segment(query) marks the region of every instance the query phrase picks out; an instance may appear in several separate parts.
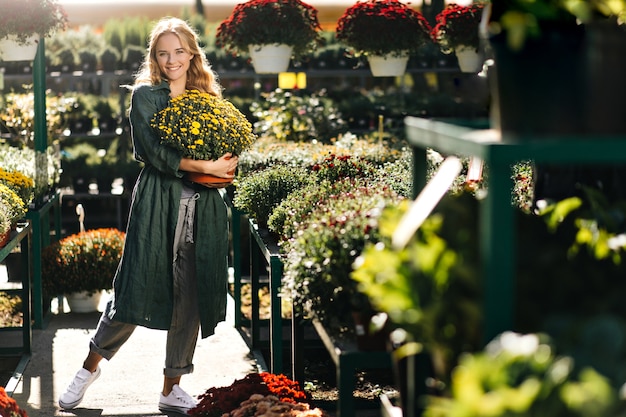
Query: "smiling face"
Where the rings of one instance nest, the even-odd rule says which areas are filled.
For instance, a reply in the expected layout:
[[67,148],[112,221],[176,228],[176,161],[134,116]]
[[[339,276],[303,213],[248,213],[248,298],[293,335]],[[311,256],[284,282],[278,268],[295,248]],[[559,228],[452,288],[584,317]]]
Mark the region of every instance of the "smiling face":
[[163,77],[168,80],[173,91],[182,87],[183,91],[186,83],[187,73],[190,66],[190,62],[193,57],[183,46],[178,36],[173,33],[164,33],[159,39],[155,48],[155,57]]

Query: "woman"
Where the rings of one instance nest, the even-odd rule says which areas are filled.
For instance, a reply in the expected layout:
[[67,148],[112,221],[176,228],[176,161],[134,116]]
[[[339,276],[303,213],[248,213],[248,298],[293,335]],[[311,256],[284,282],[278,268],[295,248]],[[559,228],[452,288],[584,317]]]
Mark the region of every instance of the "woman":
[[238,160],[229,153],[212,162],[182,158],[177,151],[160,144],[158,134],[150,126],[150,120],[156,112],[166,107],[170,99],[183,93],[190,88],[220,96],[221,88],[198,44],[197,35],[186,22],[176,18],[166,18],[157,23],[151,34],[148,51],[132,88],[130,119],[135,158],[145,164],[134,188],[124,251],[113,282],[114,293],[101,317],[94,335],[91,340],[89,354],[66,391],[60,396],[59,403],[63,409],[72,409],[79,405],[88,387],[100,374],[99,362],[104,358],[110,360],[130,336],[137,325],[168,331],[167,336],[163,387],[159,403],[159,410],[185,413],[196,405],[196,401],[179,386],[181,376],[193,371],[192,361],[200,327],[203,338],[212,335],[217,324],[225,319],[227,279],[228,226],[226,206],[218,190],[193,185],[184,180],[184,172],[200,172],[232,180]]

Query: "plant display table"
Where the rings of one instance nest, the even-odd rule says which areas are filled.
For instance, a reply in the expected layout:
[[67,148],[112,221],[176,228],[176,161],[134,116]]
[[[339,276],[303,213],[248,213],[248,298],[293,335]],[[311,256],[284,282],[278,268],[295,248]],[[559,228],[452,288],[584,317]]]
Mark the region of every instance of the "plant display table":
[[[0,334],[4,334],[7,332],[21,331],[22,335],[21,346],[4,345],[8,339],[5,335],[0,337],[4,342],[0,348],[0,355],[19,355],[21,356],[13,375],[20,375],[26,367],[30,359],[32,342],[31,301],[31,291],[29,263],[28,254],[30,253],[31,233],[31,226],[28,222],[19,226],[16,231],[12,233],[10,241],[5,246],[0,249],[0,260],[4,260],[18,245],[21,245],[21,252],[26,255],[22,257],[22,270],[27,272],[22,275],[21,288],[14,288],[0,289],[1,291],[10,295],[19,295],[22,303],[22,327],[12,327],[0,328]],[[8,382],[5,387],[6,392],[11,396],[17,385],[19,378],[12,377]]]
[[414,160],[413,175],[415,196],[426,185],[426,149],[431,148],[444,154],[449,154],[479,157],[489,168],[488,194],[481,202],[479,220],[481,260],[483,267],[484,297],[484,320],[483,339],[487,342],[500,333],[513,327],[515,298],[514,289],[517,233],[514,226],[514,209],[511,203],[511,193],[514,185],[511,175],[511,166],[518,161],[531,160],[538,163],[563,164],[593,164],[626,163],[626,138],[581,136],[531,138],[503,136],[498,130],[466,127],[456,124],[414,117],[406,117],[405,124],[408,140],[413,150]]

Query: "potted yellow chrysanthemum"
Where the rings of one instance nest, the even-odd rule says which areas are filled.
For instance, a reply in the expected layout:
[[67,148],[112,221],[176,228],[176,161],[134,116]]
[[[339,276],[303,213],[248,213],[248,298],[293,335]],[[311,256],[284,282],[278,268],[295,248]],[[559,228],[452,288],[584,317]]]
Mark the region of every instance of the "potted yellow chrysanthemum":
[[[152,120],[151,124],[158,132],[161,138],[161,143],[179,150],[184,157],[199,160],[216,160],[227,153],[238,155],[255,141],[256,137],[252,130],[252,125],[240,111],[228,100],[195,90],[191,90],[172,99],[169,106],[157,113]],[[189,180],[213,188],[220,188],[229,185],[232,181],[221,178],[192,173],[188,173]]]

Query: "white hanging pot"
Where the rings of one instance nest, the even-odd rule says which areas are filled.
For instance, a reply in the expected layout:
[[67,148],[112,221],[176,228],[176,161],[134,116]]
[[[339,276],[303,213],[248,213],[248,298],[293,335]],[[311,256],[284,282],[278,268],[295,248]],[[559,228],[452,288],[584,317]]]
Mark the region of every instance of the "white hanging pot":
[[475,48],[468,46],[460,46],[454,49],[456,54],[459,66],[462,72],[469,73],[475,73],[479,72],[482,68],[483,64],[483,58],[482,54],[478,52]]
[[86,313],[98,311],[99,304],[101,299],[102,293],[103,292],[100,291],[90,294],[86,292],[77,292],[68,294],[65,296],[68,304],[70,308],[71,312],[78,313]]
[[373,77],[379,77],[400,76],[405,73],[409,56],[403,56],[397,57],[390,54],[383,56],[368,56],[368,60]]
[[292,53],[293,48],[291,46],[283,44],[271,44],[269,45],[249,45],[249,51],[251,58],[252,64],[256,73],[263,74],[273,74],[287,71]]
[[16,38],[13,34],[0,40],[0,61],[33,61],[36,55],[39,42],[39,35],[34,35],[28,38],[27,42],[24,44],[18,43]]

